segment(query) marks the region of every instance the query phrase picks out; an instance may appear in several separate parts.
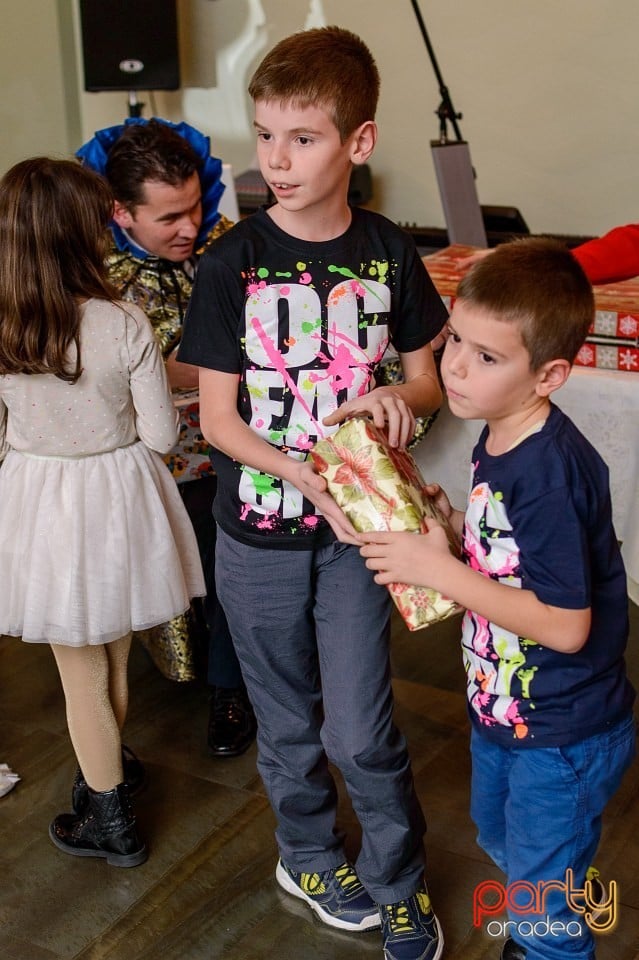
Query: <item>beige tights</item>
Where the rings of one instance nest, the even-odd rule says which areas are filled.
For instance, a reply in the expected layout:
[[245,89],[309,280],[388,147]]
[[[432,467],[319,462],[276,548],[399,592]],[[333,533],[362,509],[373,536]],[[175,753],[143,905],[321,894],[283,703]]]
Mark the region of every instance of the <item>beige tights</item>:
[[108,644],[73,647],[58,644],[51,644],[65,695],[68,730],[77,759],[88,785],[94,790],[100,792],[110,790],[123,781],[120,733],[126,717],[128,701],[127,665],[131,642],[131,633]]

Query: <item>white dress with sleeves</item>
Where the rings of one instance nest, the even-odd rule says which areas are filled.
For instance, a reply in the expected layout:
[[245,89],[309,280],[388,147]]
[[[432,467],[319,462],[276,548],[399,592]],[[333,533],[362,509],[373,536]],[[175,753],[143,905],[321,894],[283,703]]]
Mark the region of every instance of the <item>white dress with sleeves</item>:
[[0,633],[22,637],[25,641],[57,643],[76,646],[109,642],[133,630],[141,630],[167,621],[188,609],[191,597],[204,595],[205,589],[196,539],[175,483],[160,455],[169,451],[177,439],[177,414],[173,406],[160,351],[147,317],[135,305],[93,299],[83,305],[80,338],[82,374],[74,385],[51,375],[0,375],[0,457],[4,458],[0,474]]

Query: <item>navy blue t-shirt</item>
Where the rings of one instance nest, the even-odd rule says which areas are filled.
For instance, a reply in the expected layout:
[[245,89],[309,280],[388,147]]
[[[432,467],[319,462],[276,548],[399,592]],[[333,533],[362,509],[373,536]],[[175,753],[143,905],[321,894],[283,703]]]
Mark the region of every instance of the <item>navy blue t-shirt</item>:
[[[438,334],[448,314],[420,259],[412,238],[390,221],[376,213],[354,207],[351,225],[342,236],[327,242],[305,242],[283,232],[263,209],[235,226],[210,246],[201,258],[184,325],[179,360],[239,376],[238,409],[241,417],[262,439],[297,460],[304,460],[315,442],[337,429],[324,427],[321,420],[345,401],[366,393],[375,386],[373,375],[390,341],[399,353],[420,349]],[[327,523],[292,484],[252,469],[216,450],[211,456],[219,479],[213,514],[224,531],[242,543],[272,548],[307,549],[334,537]]]
[[628,607],[625,571],[613,528],[607,468],[604,461],[563,412],[553,405],[543,428],[506,453],[495,457],[486,452],[487,427],[482,433],[473,452],[471,489],[464,527],[464,556],[466,563],[483,574],[513,587],[532,590],[541,602],[567,609],[591,608],[592,621],[589,639],[580,651],[571,655],[546,648],[467,611],[464,617],[462,641],[470,716],[479,734],[505,746],[525,747],[560,746],[596,735],[629,714],[635,695],[626,675],[624,657],[628,634]]

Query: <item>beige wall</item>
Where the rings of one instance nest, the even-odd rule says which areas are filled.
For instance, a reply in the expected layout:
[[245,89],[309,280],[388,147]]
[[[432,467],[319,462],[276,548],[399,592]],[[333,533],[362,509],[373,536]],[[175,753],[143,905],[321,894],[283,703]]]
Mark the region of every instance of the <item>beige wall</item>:
[[42,154],[66,155],[71,142],[80,135],[79,96],[73,36],[72,0],[24,0],[20,3],[3,3],[0,19],[0,170],[4,170],[17,161],[31,155]]
[[[440,68],[457,110],[462,111],[461,130],[470,145],[481,203],[518,206],[534,232],[596,234],[617,223],[639,219],[639,82],[636,78],[639,8],[636,0],[421,0],[420,6]],[[436,80],[409,0],[196,0],[179,0],[184,89],[173,93],[140,94],[148,117],[154,112],[173,120],[184,119],[211,134],[216,152],[240,171],[252,162],[251,110],[244,90],[251,72],[267,48],[288,32],[321,23],[337,23],[361,34],[374,52],[383,78],[379,115],[380,139],[372,163],[375,185],[375,206],[394,219],[430,227],[444,225],[429,144],[439,133],[436,112],[440,99]],[[126,93],[82,93],[82,74],[65,44],[73,37],[67,21],[74,11],[77,43],[77,0],[27,0],[21,5],[5,5],[0,43],[3,96],[0,109],[5,135],[0,144],[1,168],[24,154],[71,149],[101,126],[120,121],[127,113]]]

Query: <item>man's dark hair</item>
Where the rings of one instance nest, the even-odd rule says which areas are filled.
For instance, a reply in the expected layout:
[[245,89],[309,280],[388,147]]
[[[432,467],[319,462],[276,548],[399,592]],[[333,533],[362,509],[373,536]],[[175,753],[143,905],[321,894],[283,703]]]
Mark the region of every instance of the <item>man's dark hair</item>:
[[201,168],[201,161],[186,140],[166,124],[152,118],[146,123],[128,124],[109,152],[105,169],[105,174],[116,200],[132,211],[137,206],[145,202],[144,185],[147,181],[165,183],[171,186],[180,186]]

